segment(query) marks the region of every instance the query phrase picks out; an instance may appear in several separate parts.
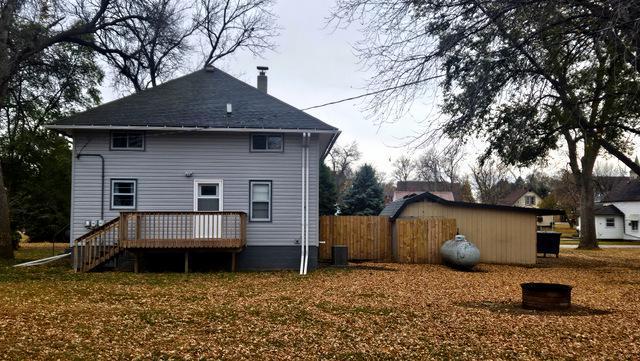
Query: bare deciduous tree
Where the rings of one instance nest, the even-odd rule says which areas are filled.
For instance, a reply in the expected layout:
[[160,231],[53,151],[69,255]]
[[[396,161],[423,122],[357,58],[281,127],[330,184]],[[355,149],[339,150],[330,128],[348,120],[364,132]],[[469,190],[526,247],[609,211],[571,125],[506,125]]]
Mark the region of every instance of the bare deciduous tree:
[[108,28],[96,33],[99,44],[94,48],[106,57],[107,61],[116,71],[115,82],[122,89],[133,88],[136,92],[152,87],[172,78],[189,64],[193,49],[199,44],[202,51],[201,65],[211,65],[223,58],[243,49],[260,56],[263,51],[275,48],[273,40],[279,30],[275,24],[275,16],[271,12],[272,0],[192,0],[187,2],[176,0],[138,0],[119,4],[117,11],[123,15],[142,14],[145,19],[131,18],[117,28]]
[[425,181],[440,182],[457,183],[460,179],[460,165],[464,155],[459,147],[448,147],[439,149],[435,147],[430,147],[416,160],[415,167],[419,179]]
[[488,159],[485,161],[480,163],[472,169],[472,178],[477,192],[481,202],[488,204],[497,204],[504,194],[504,189],[502,189],[501,184],[509,184],[506,180],[506,175],[508,171],[508,167],[493,159]]
[[361,154],[358,148],[358,144],[355,141],[350,144],[342,146],[338,145],[334,146],[329,154],[329,160],[332,172],[335,178],[335,182],[338,188],[339,200],[340,201],[342,196],[349,185],[349,183],[352,178],[354,173],[353,168],[354,164],[360,159]]
[[394,168],[392,174],[393,178],[397,181],[407,181],[412,179],[414,172],[415,168],[415,164],[413,160],[409,157],[405,155],[401,155],[394,163]]

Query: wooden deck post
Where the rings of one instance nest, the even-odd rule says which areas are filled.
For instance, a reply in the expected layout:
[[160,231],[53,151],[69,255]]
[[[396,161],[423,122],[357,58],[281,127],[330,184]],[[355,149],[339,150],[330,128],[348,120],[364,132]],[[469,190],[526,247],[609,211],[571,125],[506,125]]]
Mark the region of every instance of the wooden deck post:
[[189,273],[189,252],[187,251],[185,251],[184,256],[184,273]]
[[231,262],[231,270],[232,272],[236,272],[236,256],[237,252],[233,251],[235,252],[231,252],[232,257]]
[[139,273],[139,255],[137,251],[135,251],[133,252],[134,256],[134,273]]

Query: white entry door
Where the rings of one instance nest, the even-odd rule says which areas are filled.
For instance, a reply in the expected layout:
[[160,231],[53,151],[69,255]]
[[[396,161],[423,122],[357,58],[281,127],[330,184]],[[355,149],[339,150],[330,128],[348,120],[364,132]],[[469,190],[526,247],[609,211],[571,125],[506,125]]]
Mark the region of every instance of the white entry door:
[[[223,185],[222,180],[194,180],[194,211],[223,211]],[[214,214],[194,214],[194,238],[221,238],[222,232],[222,216]]]

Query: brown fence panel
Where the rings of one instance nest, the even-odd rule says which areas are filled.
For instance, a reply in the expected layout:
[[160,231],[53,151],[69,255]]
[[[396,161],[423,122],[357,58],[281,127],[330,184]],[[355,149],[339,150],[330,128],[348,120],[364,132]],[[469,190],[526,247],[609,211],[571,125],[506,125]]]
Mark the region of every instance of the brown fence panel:
[[436,218],[416,218],[414,219],[397,219],[396,222],[398,262],[403,263],[441,263],[441,259],[439,250],[441,246],[445,241],[453,238],[456,233],[456,223],[455,219]]
[[331,259],[331,249],[333,245],[347,245],[350,260],[391,260],[392,256],[391,243],[391,226],[389,217],[379,216],[320,216],[320,237],[319,258],[324,260]]

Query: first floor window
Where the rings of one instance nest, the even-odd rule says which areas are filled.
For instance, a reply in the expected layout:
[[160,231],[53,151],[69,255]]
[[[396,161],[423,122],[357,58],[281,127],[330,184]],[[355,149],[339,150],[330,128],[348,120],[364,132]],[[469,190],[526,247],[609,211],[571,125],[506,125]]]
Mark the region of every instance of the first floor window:
[[250,181],[250,221],[271,221],[271,203],[272,193],[271,191],[272,185],[271,181]]
[[633,220],[630,222],[631,230],[634,231],[638,231],[639,227],[639,221],[637,220]]
[[615,227],[615,219],[613,218],[606,218],[606,227]]
[[111,209],[135,209],[136,205],[136,196],[137,184],[136,180],[130,179],[113,179],[111,182]]

